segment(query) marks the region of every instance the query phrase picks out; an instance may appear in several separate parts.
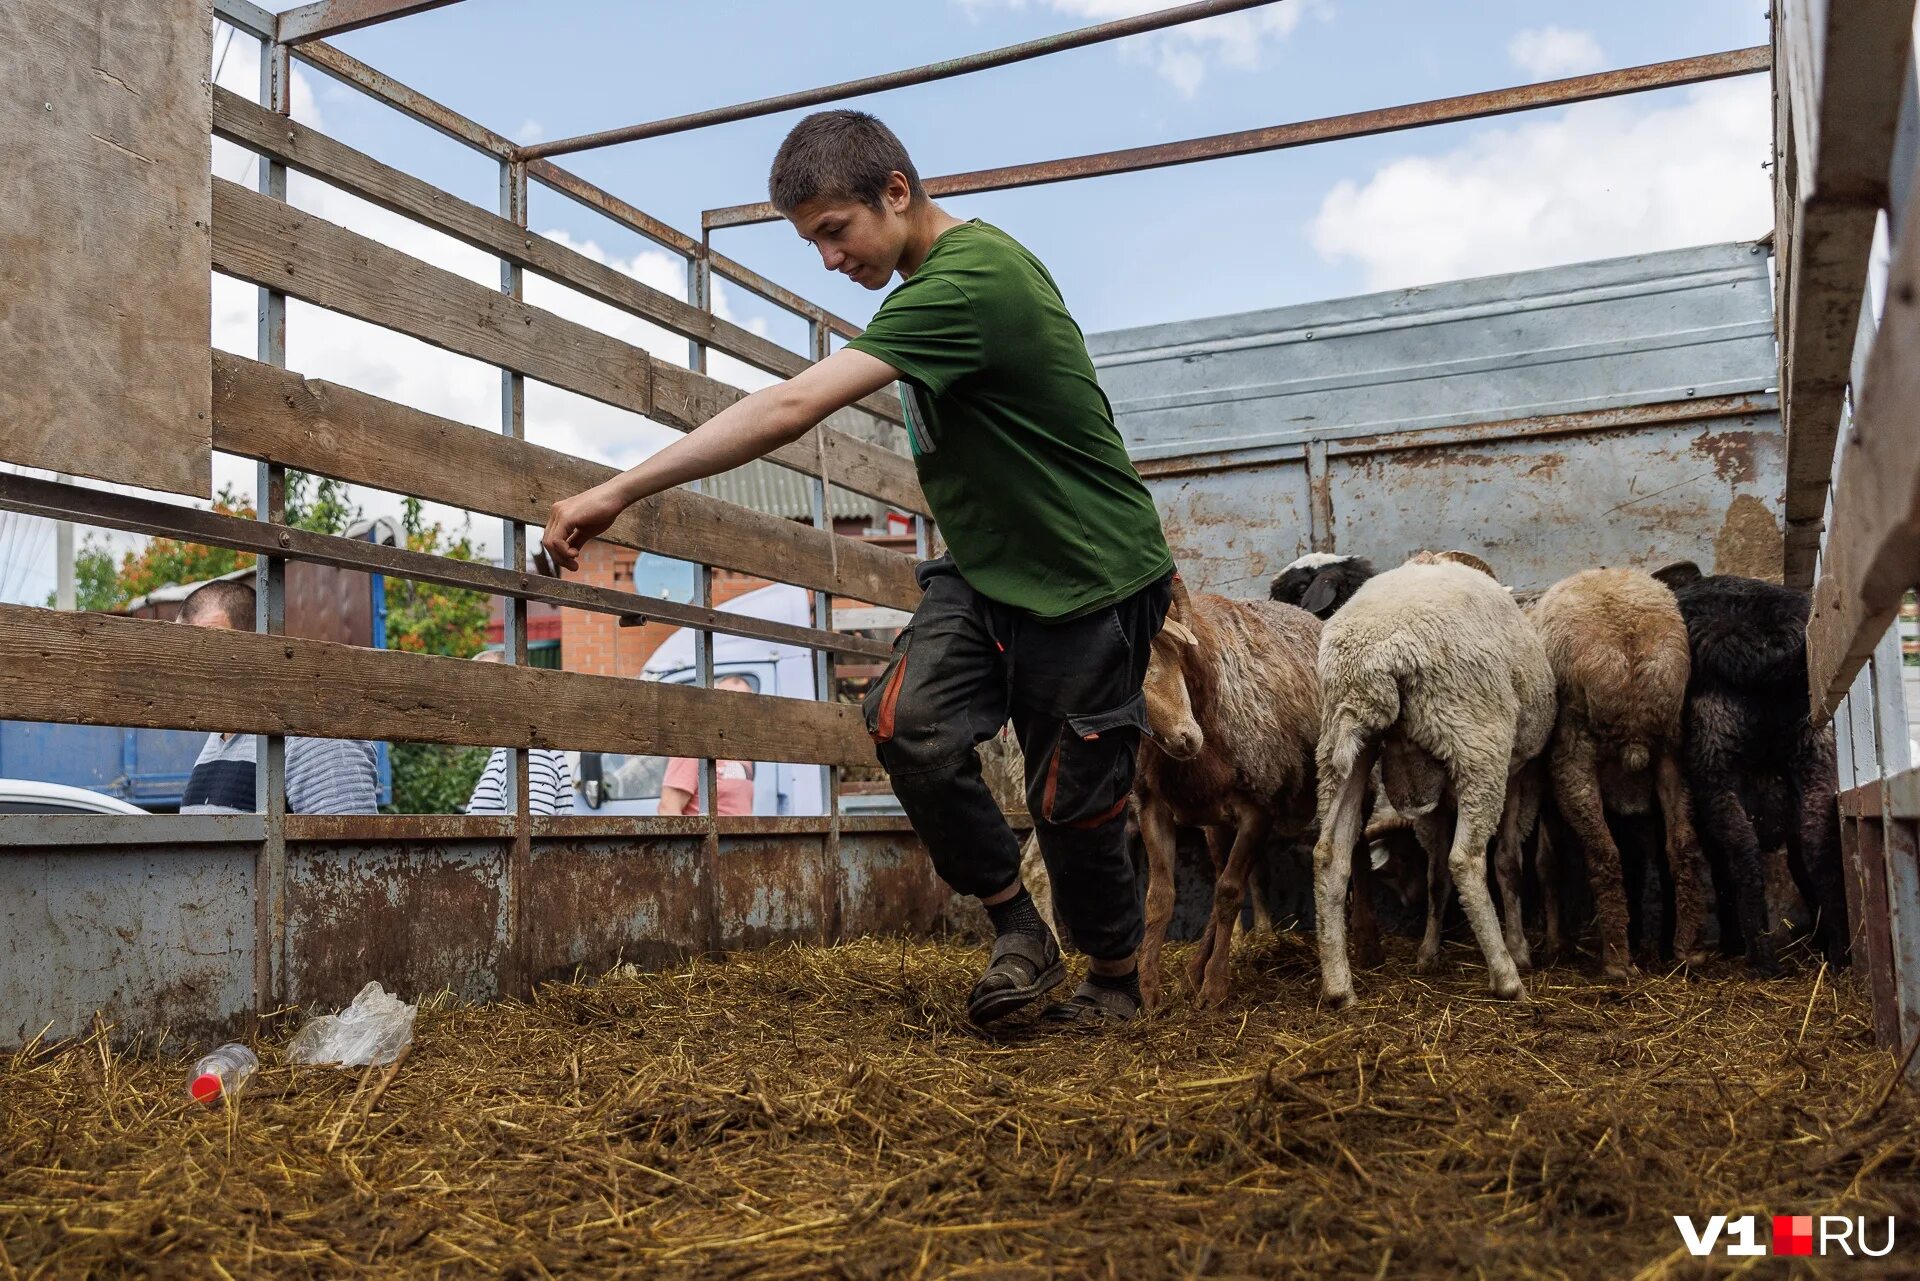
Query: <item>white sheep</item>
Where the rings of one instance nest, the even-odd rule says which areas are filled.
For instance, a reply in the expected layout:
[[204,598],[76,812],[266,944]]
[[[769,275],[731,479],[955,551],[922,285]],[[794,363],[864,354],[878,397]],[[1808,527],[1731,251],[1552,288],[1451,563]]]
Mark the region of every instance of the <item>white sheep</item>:
[[[1502,861],[1517,860],[1521,823],[1529,807],[1531,771],[1521,772],[1545,747],[1556,714],[1553,674],[1539,636],[1483,561],[1464,553],[1423,554],[1366,582],[1324,626],[1318,658],[1323,716],[1317,750],[1320,836],[1314,858],[1323,997],[1334,1006],[1350,1005],[1354,995],[1348,956],[1344,904],[1372,766],[1379,759],[1383,789],[1395,809],[1412,818],[1432,865],[1441,852],[1488,966],[1490,990],[1504,999],[1525,994],[1508,938],[1519,933],[1519,903],[1507,903],[1508,933],[1504,936],[1486,884],[1485,849],[1498,828]],[[1437,957],[1438,935],[1430,915],[1423,965]],[[1449,803],[1455,815],[1449,842],[1444,814]]]

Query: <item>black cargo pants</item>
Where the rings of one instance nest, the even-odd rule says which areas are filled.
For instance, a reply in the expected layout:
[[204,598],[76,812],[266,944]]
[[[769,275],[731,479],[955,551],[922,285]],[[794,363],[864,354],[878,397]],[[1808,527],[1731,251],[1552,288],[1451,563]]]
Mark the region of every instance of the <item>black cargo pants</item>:
[[890,664],[865,701],[866,722],[897,796],[945,882],[958,892],[985,898],[1007,888],[1019,875],[1019,843],[983,782],[974,746],[996,733],[1010,716],[1026,762],[1027,800],[1052,884],[1056,908],[1076,944],[1094,959],[1123,960],[1138,947],[1144,929],[1123,828],[1139,742],[1146,725],[1142,687],[1151,645],[1171,604],[1171,574],[1117,604],[1065,623],[1050,623],[979,595],[962,578],[949,557],[920,564],[916,573],[925,593],[909,625],[897,638]]

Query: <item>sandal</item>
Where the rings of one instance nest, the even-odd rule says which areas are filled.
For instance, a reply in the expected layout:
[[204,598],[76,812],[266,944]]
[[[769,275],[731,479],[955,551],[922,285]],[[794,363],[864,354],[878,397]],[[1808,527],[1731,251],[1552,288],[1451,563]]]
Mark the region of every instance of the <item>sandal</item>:
[[1050,933],[1042,935],[1015,932],[998,936],[993,946],[990,965],[970,993],[967,1010],[969,1019],[976,1024],[985,1024],[1001,1018],[1039,998],[1063,981],[1065,974],[1064,962],[1057,944]]
[[1091,1028],[1131,1021],[1140,1015],[1141,1004],[1125,992],[1083,981],[1069,999],[1051,1004],[1041,1014],[1041,1020],[1050,1024]]

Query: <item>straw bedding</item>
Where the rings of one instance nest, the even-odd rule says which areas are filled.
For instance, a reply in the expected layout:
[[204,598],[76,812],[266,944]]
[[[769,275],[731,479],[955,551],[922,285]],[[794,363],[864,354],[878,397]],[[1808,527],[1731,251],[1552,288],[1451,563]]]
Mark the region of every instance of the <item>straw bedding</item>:
[[[1431,980],[1411,974],[1411,945],[1394,939],[1387,967],[1361,976],[1361,1005],[1345,1014],[1316,1010],[1310,937],[1259,938],[1239,957],[1228,1007],[1197,1012],[1180,982],[1167,1013],[1114,1036],[1039,1030],[1023,1022],[988,1040],[956,1016],[981,956],[964,944],[878,940],[738,955],[676,971],[544,987],[533,1001],[476,1008],[429,1000],[397,1072],[280,1067],[292,1016],[262,1030],[263,1070],[230,1108],[184,1103],[184,1058],[113,1049],[112,1034],[0,1058],[0,1275],[641,1276],[1700,1276],[1668,1216],[1789,1212],[1920,1216],[1920,1110],[1873,1039],[1857,980],[1812,969],[1759,985],[1725,962],[1696,977],[1648,976],[1621,988],[1569,966],[1533,976],[1528,1004],[1490,1002],[1469,947],[1450,947],[1454,968]],[[1880,1263],[1838,1260],[1846,1275],[1913,1274],[1910,1242]]]

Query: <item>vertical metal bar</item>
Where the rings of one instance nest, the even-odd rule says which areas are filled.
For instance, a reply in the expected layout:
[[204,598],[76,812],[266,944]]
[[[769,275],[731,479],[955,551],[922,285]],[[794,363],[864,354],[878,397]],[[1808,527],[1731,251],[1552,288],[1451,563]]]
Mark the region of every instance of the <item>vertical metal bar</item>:
[[[255,1014],[260,1017],[284,1002],[289,995],[286,969],[287,885],[285,738],[276,734],[257,738],[255,806],[264,816],[264,837],[256,863],[256,903]],[[285,629],[285,559],[269,556],[256,558],[256,632],[281,635]],[[263,287],[258,293],[257,358],[277,368],[286,366],[286,295]],[[259,99],[270,110],[283,115],[290,113],[290,68],[288,46],[275,42],[262,42]],[[285,468],[263,461],[256,469],[256,515],[259,520],[281,523],[285,520]],[[259,188],[262,193],[284,202],[288,188],[285,165],[262,157],[259,169]]]
[[1327,441],[1314,439],[1307,446],[1305,461],[1309,490],[1309,552],[1331,552],[1335,550],[1332,522],[1333,518]]
[[[502,990],[523,994],[531,991],[534,964],[527,926],[531,854],[531,820],[529,790],[529,749],[515,747],[509,785],[514,824],[505,883],[508,939],[502,958]],[[500,163],[499,213],[524,229],[528,224],[528,182],[525,162]],[[513,439],[525,438],[525,383],[522,374],[501,368],[501,434]],[[527,606],[521,599],[506,596],[503,600],[503,660],[507,665],[527,662]],[[527,562],[526,525],[510,519],[503,522],[503,565],[516,572],[524,572]],[[516,300],[524,297],[523,268],[502,259],[500,291]]]
[[[825,840],[826,875],[823,882],[828,896],[823,917],[823,931],[826,941],[838,939],[843,915],[843,881],[840,850],[840,769],[836,766],[821,766],[819,783],[829,825]],[[810,481],[812,525],[835,538],[824,448],[820,454],[820,474]],[[829,650],[814,650],[813,663],[816,696],[820,701],[835,702],[834,659]],[[823,313],[809,317],[810,357],[817,363],[831,354],[831,334]],[[832,602],[830,592],[812,591],[811,625],[820,630],[833,630]]]
[[[722,939],[719,903],[719,843],[717,819],[717,760],[703,759],[697,775],[697,805],[705,819],[701,872],[708,950],[719,952]],[[701,252],[688,260],[688,299],[711,318],[714,301],[708,237],[703,231]],[[698,688],[711,689],[714,681],[713,631],[703,628],[695,630],[695,680]],[[713,607],[712,568],[704,563],[695,563],[693,604],[702,608]],[[696,373],[708,372],[708,345],[697,340],[690,340],[689,365]],[[703,487],[697,480],[688,487],[698,493]]]

